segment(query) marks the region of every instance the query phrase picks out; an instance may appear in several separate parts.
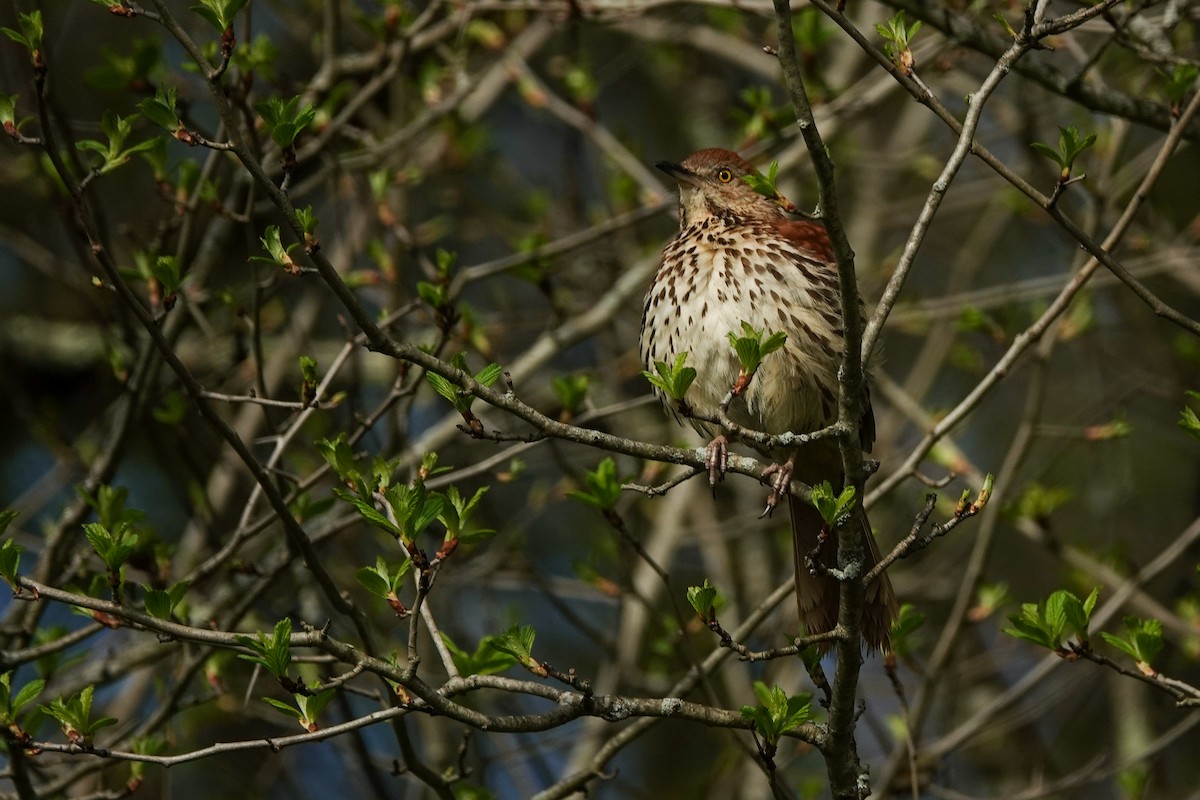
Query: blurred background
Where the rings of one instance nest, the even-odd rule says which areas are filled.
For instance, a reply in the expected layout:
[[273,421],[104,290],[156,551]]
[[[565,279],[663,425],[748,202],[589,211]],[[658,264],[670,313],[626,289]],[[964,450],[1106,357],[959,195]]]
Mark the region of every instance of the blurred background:
[[[265,172],[280,182],[280,156],[253,109],[266,98],[300,96],[316,115],[298,141],[288,191],[297,208],[312,206],[322,251],[392,337],[509,370],[517,396],[550,416],[651,443],[699,445],[651,400],[636,350],[642,298],[676,222],[673,185],[651,166],[711,145],[734,148],[763,168],[779,161],[780,189],[802,209],[814,208],[815,183],[775,57],[774,11],[766,2],[255,2],[236,19],[237,44],[222,89]],[[864,667],[859,749],[878,792],[937,797],[1196,798],[1196,715],[1150,687],[1088,663],[1067,663],[1001,633],[1008,615],[1062,587],[1083,596],[1097,586],[1109,631],[1127,614],[1162,620],[1167,642],[1156,669],[1195,686],[1200,639],[1194,522],[1200,514],[1200,443],[1176,424],[1192,390],[1200,390],[1200,341],[1161,318],[1103,268],[950,432],[929,447],[924,436],[997,369],[1088,257],[1044,211],[979,160],[967,160],[932,222],[872,363],[879,469],[869,486],[872,521],[885,552],[907,533],[928,492],[939,494],[933,521],[945,522],[962,492],[997,473],[994,499],[983,514],[891,568],[897,595],[926,618],[898,654],[918,756],[907,762],[902,706],[877,656]],[[149,16],[117,17],[98,4],[22,2],[0,8],[4,27],[37,7],[44,14],[47,112],[63,157],[80,179],[96,157],[73,143],[103,139],[105,111],[133,119],[129,142],[163,141],[87,184],[86,197],[105,243],[184,364],[211,393],[280,399],[293,406],[211,401],[278,482],[338,585],[366,610],[386,656],[403,652],[409,626],[355,580],[356,569],[402,555],[394,540],[337,503],[316,442],[347,433],[359,455],[391,459],[405,481],[429,451],[452,470],[430,479],[430,487],[485,488],[477,523],[496,534],[462,546],[443,567],[427,603],[441,631],[464,651],[518,623],[534,626],[537,657],[591,680],[596,692],[661,697],[718,643],[685,603],[685,589],[708,579],[722,594],[721,624],[733,631],[792,573],[787,518],[757,519],[765,488],[736,475],[715,490],[694,479],[655,499],[627,490],[616,507],[625,532],[571,496],[606,454],[570,442],[506,443],[472,440],[455,427],[463,421],[413,367],[365,350],[344,307],[317,275],[272,264],[260,238],[283,217],[231,153],[182,144],[136,111],[140,102],[174,86],[181,123],[213,142],[229,139],[208,86],[177,39]],[[8,534],[26,549],[21,563],[51,585],[91,594],[104,571],[79,525],[95,518],[74,487],[125,487],[128,507],[144,511],[126,580],[159,589],[190,576],[186,620],[227,630],[267,631],[284,615],[355,637],[314,587],[242,463],[204,419],[98,269],[68,197],[39,145],[5,140],[0,174],[0,506],[21,512]],[[588,719],[536,734],[488,734],[413,713],[402,720],[273,754],[250,750],[146,772],[138,797],[437,797],[413,769],[462,772],[454,797],[529,798],[585,768],[604,772],[587,786],[592,797],[771,797],[749,733],[666,720],[624,743],[629,724]],[[1061,125],[1096,135],[1057,206],[1098,242],[1108,234],[1162,148],[1180,68],[1195,65],[1197,3],[1151,3],[1117,8],[1027,57],[990,98],[977,137],[1013,171],[1049,195],[1060,168],[1029,145],[1058,143]],[[16,686],[42,675],[46,701],[97,683],[97,707],[120,721],[97,739],[116,750],[155,735],[170,754],[301,730],[258,697],[288,695],[231,654],[103,625],[62,605],[13,601],[3,594],[5,656]],[[878,299],[957,137],[815,7],[794,5],[794,29],[816,118],[837,166],[839,200],[869,310]],[[1019,26],[1021,9],[1006,3],[947,5],[853,3],[848,17],[878,47],[877,25],[906,10],[916,74],[959,118],[1008,40],[996,14]],[[1200,167],[1192,127],[1113,253],[1152,291],[1190,318],[1200,317]],[[122,796],[130,765],[47,752],[24,767],[47,796]],[[752,681],[813,691],[797,659],[744,663],[730,658],[688,698],[733,710],[755,701]],[[21,135],[40,137],[28,51],[0,40],[0,93],[15,96]],[[788,739],[775,759],[790,797],[826,797],[821,757]],[[359,679],[324,712],[329,725],[379,709],[381,684]],[[747,636],[753,650],[783,646],[799,629],[788,598]],[[493,690],[465,701],[491,714],[544,710],[546,701]],[[647,486],[667,481],[679,468],[616,456],[618,478]],[[216,57],[218,32],[184,3],[165,4],[189,36]],[[173,257],[183,278],[173,308],[155,302],[152,263]],[[320,409],[301,411],[303,355],[328,379]],[[521,421],[476,402],[486,429],[528,434]],[[423,668],[437,685],[439,660],[423,627]],[[33,720],[34,738],[63,741],[52,720]],[[339,672],[320,660],[298,668],[309,681]],[[1095,92],[1055,91],[1061,77]],[[670,576],[665,583],[630,540]],[[29,647],[59,641],[40,659]]]

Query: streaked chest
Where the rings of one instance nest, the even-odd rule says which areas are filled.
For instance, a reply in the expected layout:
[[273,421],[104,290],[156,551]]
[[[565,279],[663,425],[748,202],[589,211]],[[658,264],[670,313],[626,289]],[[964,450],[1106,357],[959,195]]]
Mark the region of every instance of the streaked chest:
[[767,356],[748,393],[731,407],[731,414],[740,422],[772,433],[816,427],[832,419],[836,389],[836,372],[840,357],[841,328],[835,273],[827,264],[806,255],[788,241],[772,235],[770,225],[726,225],[712,218],[683,230],[664,250],[663,262],[645,301],[641,342],[642,359],[648,370],[659,360],[670,364],[679,353],[688,353],[687,363],[699,373],[686,399],[697,412],[711,414],[737,379],[740,367],[727,334],[741,331],[742,321],[767,332],[781,331],[789,335],[785,348]]

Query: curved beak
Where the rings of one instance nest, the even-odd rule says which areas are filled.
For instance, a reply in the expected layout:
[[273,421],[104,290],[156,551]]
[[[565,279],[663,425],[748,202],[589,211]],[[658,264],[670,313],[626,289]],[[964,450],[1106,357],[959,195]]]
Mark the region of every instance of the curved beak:
[[655,164],[655,167],[673,178],[681,185],[685,184],[694,187],[698,186],[700,182],[699,176],[677,163],[666,161],[660,161]]

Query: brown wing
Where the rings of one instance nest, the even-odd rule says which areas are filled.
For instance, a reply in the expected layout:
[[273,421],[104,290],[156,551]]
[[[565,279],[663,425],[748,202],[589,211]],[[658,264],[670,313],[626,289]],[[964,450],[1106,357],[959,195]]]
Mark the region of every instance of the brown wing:
[[[829,269],[828,279],[834,292],[834,303],[838,286],[834,255],[829,237],[825,229],[821,224],[806,220],[785,220],[779,224],[780,230],[794,245],[812,254],[813,258],[825,262]],[[866,406],[860,425],[860,444],[864,452],[870,452],[876,437],[875,420],[870,398],[869,388],[866,388]],[[860,296],[860,309],[863,303]]]
[[778,223],[779,231],[797,247],[812,253],[813,257],[828,263],[836,276],[836,271],[834,267],[835,259],[831,243],[827,233],[823,225],[807,220],[792,220],[788,219]]

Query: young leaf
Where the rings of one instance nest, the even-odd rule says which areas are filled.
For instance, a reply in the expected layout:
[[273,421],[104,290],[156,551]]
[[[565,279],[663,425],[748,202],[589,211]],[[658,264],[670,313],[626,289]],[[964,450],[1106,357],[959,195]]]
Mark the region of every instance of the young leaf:
[[223,33],[232,26],[233,21],[236,16],[246,4],[246,0],[200,0],[200,4],[192,6],[192,10],[204,18],[219,32]]
[[902,656],[912,652],[914,645],[914,633],[923,626],[926,618],[924,614],[917,611],[914,605],[906,603],[901,605],[898,615],[891,628],[891,643],[892,649],[897,655]]
[[[1181,417],[1178,421],[1178,426],[1194,438],[1200,439],[1200,418],[1190,407],[1186,406],[1182,409]],[[1194,401],[1200,401],[1200,392],[1190,391],[1190,390],[1185,393]]]
[[89,685],[69,699],[57,698],[48,705],[43,704],[39,707],[49,716],[57,720],[61,728],[71,743],[86,746],[91,745],[95,732],[102,728],[116,723],[116,719],[105,717],[93,720],[91,714],[94,691],[94,686]]
[[1160,620],[1152,619],[1142,619],[1129,615],[1124,621],[1128,636],[1125,640],[1118,636],[1104,632],[1100,633],[1101,638],[1109,644],[1127,654],[1135,661],[1138,668],[1143,674],[1150,676],[1156,675],[1157,671],[1151,665],[1163,647],[1163,626]]
[[615,462],[610,456],[602,460],[594,471],[587,471],[584,478],[590,491],[573,490],[567,493],[567,496],[581,501],[603,511],[612,509],[618,500],[621,493],[621,482],[617,475]]
[[11,690],[12,672],[7,672],[0,675],[0,725],[9,727],[16,726],[18,717],[23,707],[34,701],[44,689],[45,681],[41,679],[35,679],[30,681],[14,694]]
[[13,41],[26,47],[30,52],[36,65],[40,60],[38,54],[42,47],[43,39],[43,23],[41,10],[35,10],[28,13],[21,13],[18,17],[18,30],[6,27],[0,29],[3,34]]
[[735,332],[728,332],[727,337],[737,354],[743,371],[747,374],[753,374],[759,367],[766,356],[782,348],[786,341],[788,335],[783,332],[774,332],[767,335],[764,330],[754,329],[749,323],[741,321],[742,330],[741,335]]
[[482,638],[473,653],[469,653],[458,647],[445,632],[441,632],[441,638],[449,651],[460,676],[499,674],[517,663],[517,659],[510,653],[494,646],[498,637],[488,635]]
[[156,89],[155,97],[144,100],[137,105],[142,114],[153,123],[166,129],[174,135],[182,126],[176,110],[177,98],[177,90],[172,86],[160,86]]
[[1094,590],[1083,602],[1068,590],[1058,590],[1041,603],[1035,604],[1029,603],[1023,604],[1020,613],[1008,617],[1013,626],[1003,630],[1006,634],[1051,650],[1061,655],[1069,653],[1062,643],[1065,635],[1072,634],[1086,647],[1091,614],[1098,597],[1098,590]]
[[[0,576],[16,593],[20,587],[18,575],[19,571],[20,558],[23,548],[10,538],[0,543]],[[0,511],[0,534],[2,534],[12,520],[17,516],[18,512],[11,510]]]
[[293,147],[296,137],[315,119],[316,111],[312,105],[301,106],[301,97],[297,96],[285,101],[281,98],[274,97],[255,105],[255,109],[263,120],[270,135],[276,144],[283,150],[289,150]]
[[844,487],[836,498],[828,481],[823,481],[811,488],[811,501],[821,515],[828,526],[834,527],[849,513],[853,506],[856,493],[854,486]]
[[581,374],[582,375],[564,375],[553,378],[551,382],[552,388],[564,412],[569,415],[575,413],[587,395],[590,382],[589,376]]
[[515,625],[487,643],[492,648],[513,657],[520,664],[535,674],[541,677],[546,677],[548,672],[532,655],[532,647],[536,633],[532,626],[524,625]]
[[439,513],[438,518],[446,528],[445,540],[468,541],[477,540],[496,531],[488,529],[477,529],[470,526],[470,519],[479,503],[488,490],[487,486],[481,487],[469,498],[463,497],[458,488],[453,485],[447,488],[445,495],[446,500]]
[[1072,169],[1075,161],[1082,152],[1093,145],[1097,138],[1096,133],[1081,137],[1077,128],[1073,126],[1060,126],[1060,135],[1057,149],[1043,143],[1035,142],[1030,144],[1037,152],[1055,162],[1060,168],[1060,183],[1064,183],[1070,179]]
[[696,369],[684,365],[689,353],[683,352],[677,355],[672,365],[668,365],[664,362],[655,362],[654,366],[657,374],[645,370],[642,374],[650,383],[668,397],[677,402],[682,401],[688,389],[697,376]]
[[144,603],[147,613],[156,618],[166,620],[170,620],[174,614],[174,610],[186,593],[188,586],[188,581],[179,581],[166,590],[161,590],[148,587],[144,587]]
[[407,558],[394,570],[382,556],[378,556],[374,567],[363,567],[356,571],[356,577],[360,584],[369,592],[385,600],[398,616],[405,614],[407,609],[398,596],[403,578],[413,566],[411,559]]
[[885,52],[895,65],[907,74],[911,74],[915,65],[915,60],[911,51],[911,43],[923,24],[920,20],[915,21],[910,25],[906,24],[904,11],[898,11],[894,17],[883,23],[876,23],[875,30],[883,38]]
[[707,578],[701,586],[692,586],[687,589],[686,597],[689,603],[705,624],[711,624],[716,618],[716,609],[720,603],[721,599],[715,587],[711,586]]
[[804,693],[789,698],[780,687],[769,687],[761,681],[755,681],[754,686],[755,693],[761,703],[757,706],[742,706],[741,717],[753,721],[755,729],[769,747],[774,748],[781,736],[808,721],[811,717],[811,695]]
[[238,658],[261,666],[280,679],[285,679],[291,662],[290,639],[292,628],[290,619],[285,617],[276,623],[272,636],[268,637],[262,632],[256,633],[255,638],[243,635],[235,637],[239,644],[251,650],[252,654],[239,654]]

